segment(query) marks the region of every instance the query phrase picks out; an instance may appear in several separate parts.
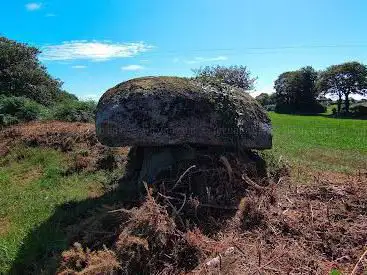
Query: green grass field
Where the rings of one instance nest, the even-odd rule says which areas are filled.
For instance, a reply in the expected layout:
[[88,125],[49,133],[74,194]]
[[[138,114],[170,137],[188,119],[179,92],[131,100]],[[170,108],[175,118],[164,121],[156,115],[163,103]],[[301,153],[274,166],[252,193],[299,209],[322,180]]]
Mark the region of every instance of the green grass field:
[[273,132],[274,136],[273,145],[273,150],[276,155],[282,155],[292,163],[298,164],[315,169],[348,172],[354,171],[358,169],[367,169],[367,120],[341,119],[330,118],[325,116],[310,116],[286,115],[274,113],[270,113],[273,126]]
[[[53,215],[57,207],[69,201],[81,201],[89,197],[102,192],[104,184],[110,180],[107,172],[101,171],[90,173],[77,173],[67,176],[63,175],[67,165],[68,159],[64,153],[51,149],[27,148],[20,147],[0,161],[0,274],[7,273],[27,235]],[[43,247],[64,247],[63,237],[60,233],[60,224],[49,224],[43,228],[44,234],[39,236],[35,242],[26,244],[31,253]],[[59,239],[59,243],[50,243],[50,240]],[[69,215],[66,210],[65,215]]]
[[[103,191],[103,187],[111,178],[108,172],[100,171],[89,173],[75,173],[67,176],[63,174],[68,161],[66,154],[51,149],[29,148],[17,148],[0,161],[0,274],[7,273],[17,257],[22,260],[17,254],[26,247],[28,255],[36,254],[40,249],[54,247],[65,248],[64,236],[60,234],[61,226],[55,217],[55,211],[60,211],[60,206],[71,201],[79,202]],[[276,156],[281,156],[292,163],[297,164],[314,169],[351,172],[357,169],[367,169],[367,121],[347,119],[336,119],[320,116],[307,116],[285,115],[270,113],[274,129],[274,146],[272,150]],[[25,242],[25,238],[33,233],[31,241]],[[66,210],[59,215],[64,216],[70,215]],[[42,225],[42,230],[32,231]],[[50,243],[50,239],[59,241]],[[52,217],[51,222],[45,222]],[[24,257],[23,261],[27,261]]]

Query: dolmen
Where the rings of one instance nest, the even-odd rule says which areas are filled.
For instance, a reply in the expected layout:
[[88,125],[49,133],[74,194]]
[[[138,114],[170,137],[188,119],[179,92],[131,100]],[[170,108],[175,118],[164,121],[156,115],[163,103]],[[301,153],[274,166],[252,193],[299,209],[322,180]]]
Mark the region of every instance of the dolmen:
[[140,152],[139,181],[153,182],[161,170],[173,165],[178,161],[195,158],[196,148],[205,146],[209,147],[234,148],[245,150],[255,149],[260,150],[272,148],[272,140],[271,123],[267,114],[259,104],[247,92],[242,89],[223,84],[209,84],[193,79],[178,77],[168,77],[146,77],[133,79],[119,84],[105,92],[99,101],[96,114],[96,131],[98,139],[102,144],[113,147],[130,146]]

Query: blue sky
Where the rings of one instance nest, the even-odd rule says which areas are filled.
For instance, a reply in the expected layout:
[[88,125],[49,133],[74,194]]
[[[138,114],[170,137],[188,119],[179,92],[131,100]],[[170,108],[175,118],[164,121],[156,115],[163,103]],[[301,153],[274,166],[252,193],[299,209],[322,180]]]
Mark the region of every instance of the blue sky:
[[35,45],[43,50],[41,59],[52,75],[61,79],[64,83],[64,88],[82,98],[97,98],[107,89],[122,81],[139,76],[150,75],[167,75],[190,76],[192,68],[208,65],[246,65],[258,79],[256,86],[257,92],[272,92],[273,82],[280,73],[309,65],[321,70],[329,65],[351,60],[367,63],[367,1],[363,0],[266,0],[247,1],[243,0],[186,0],[182,1],[168,0],[145,1],[141,0],[50,0],[29,1],[15,0],[1,2],[0,34],[9,38]]

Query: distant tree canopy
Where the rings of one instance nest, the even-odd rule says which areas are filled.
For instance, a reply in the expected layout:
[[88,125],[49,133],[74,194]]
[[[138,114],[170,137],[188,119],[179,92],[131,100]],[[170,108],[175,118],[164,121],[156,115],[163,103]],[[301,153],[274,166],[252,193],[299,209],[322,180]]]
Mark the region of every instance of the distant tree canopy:
[[307,66],[295,71],[291,71],[283,73],[279,76],[275,82],[274,87],[276,91],[276,112],[293,113],[319,113],[325,111],[325,108],[316,101],[318,93],[316,86],[316,82],[318,74],[311,66]]
[[49,104],[56,100],[62,91],[61,90],[61,81],[53,78],[48,74],[44,66],[42,66],[37,57],[40,52],[37,48],[29,46],[25,44],[10,40],[4,37],[0,37],[0,95],[13,96],[23,96],[42,104]]
[[206,83],[223,83],[246,90],[250,90],[254,89],[254,85],[257,78],[252,78],[250,72],[246,66],[231,66],[227,67],[217,65],[219,66],[206,66],[198,69],[194,69],[193,71],[196,78]]
[[274,93],[269,95],[270,94],[264,93],[262,93],[255,97],[255,99],[263,106],[264,106],[276,104],[275,95]]
[[341,111],[342,98],[344,95],[345,101],[345,109],[346,113],[349,113],[350,100],[349,97],[352,94],[367,95],[367,66],[357,62],[349,62],[338,65],[334,65],[329,67],[324,71],[321,72],[317,82],[317,87],[320,93],[325,94],[338,96],[338,113],[342,112]]

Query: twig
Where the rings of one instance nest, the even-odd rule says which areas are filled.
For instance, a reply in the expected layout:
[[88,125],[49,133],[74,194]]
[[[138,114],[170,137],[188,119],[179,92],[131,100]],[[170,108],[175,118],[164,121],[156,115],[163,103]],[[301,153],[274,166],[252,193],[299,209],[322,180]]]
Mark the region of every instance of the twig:
[[229,181],[232,182],[233,169],[232,169],[230,164],[228,160],[225,156],[222,156],[221,155],[220,160],[224,165],[226,167],[229,178]]
[[228,160],[225,156],[221,156],[220,159],[221,162],[223,163],[227,170],[228,178],[229,176],[229,181],[224,181],[225,185],[226,200],[227,199],[229,198],[229,192],[232,192],[231,183],[232,185],[232,177],[233,171],[230,164]]
[[[268,266],[275,261],[280,259],[282,256],[286,254],[286,252],[284,252],[282,253],[276,257],[273,258],[264,264],[265,265],[259,265],[259,266],[255,272],[251,274],[255,274],[257,273],[262,274],[259,272],[263,269],[268,269],[272,270],[274,268],[268,267]],[[282,250],[286,249],[285,248],[284,246]],[[260,264],[260,262],[258,263]]]
[[367,248],[365,251],[359,259],[355,266],[350,275],[352,275],[356,274],[357,271],[360,263],[361,263],[363,259],[367,254]]
[[260,191],[264,191],[269,190],[265,187],[261,186],[257,184],[248,177],[247,175],[243,174],[242,175],[242,179],[247,183],[256,189],[256,190]]
[[257,246],[258,258],[258,266],[260,269],[261,265],[261,260],[262,258],[260,244],[261,246],[261,240],[259,244],[259,241]]
[[230,206],[222,206],[210,204],[199,204],[198,207],[205,207],[218,209],[233,210],[238,210],[238,207]]
[[338,258],[334,260],[334,262],[338,262],[344,260],[344,259],[349,260],[350,260],[350,257],[348,255],[344,255],[344,256]]
[[170,199],[166,199],[167,203],[171,206],[173,213],[179,220],[184,227],[185,225],[175,206],[168,200]]
[[165,199],[177,200],[181,200],[180,199],[173,197],[165,195],[161,194],[163,193],[157,192],[157,194]]
[[106,212],[109,213],[114,213],[121,212],[129,214],[131,213],[131,210],[125,209],[126,208],[122,208],[120,209],[113,210]]
[[233,243],[233,246],[239,251],[243,254],[243,256],[247,257],[246,256],[246,255],[244,251],[237,245]]
[[183,208],[186,203],[186,194],[183,193],[182,195],[184,196],[184,200],[181,206],[178,210],[177,214],[179,214]]
[[171,189],[169,190],[170,192],[176,188],[178,184],[180,184],[183,178],[191,169],[196,168],[196,165],[193,165],[189,167],[179,178]]
[[[238,210],[238,207],[234,206],[223,206],[212,204],[208,204],[198,203],[200,204],[196,207],[205,207],[218,209],[231,210]],[[168,201],[169,200],[174,200],[178,202],[182,203],[186,200],[185,199],[181,199],[174,197],[164,195],[159,192],[157,194]],[[184,195],[183,193],[182,195]]]
[[311,216],[311,221],[313,225],[314,219],[314,215],[312,205],[310,202],[309,204]]

